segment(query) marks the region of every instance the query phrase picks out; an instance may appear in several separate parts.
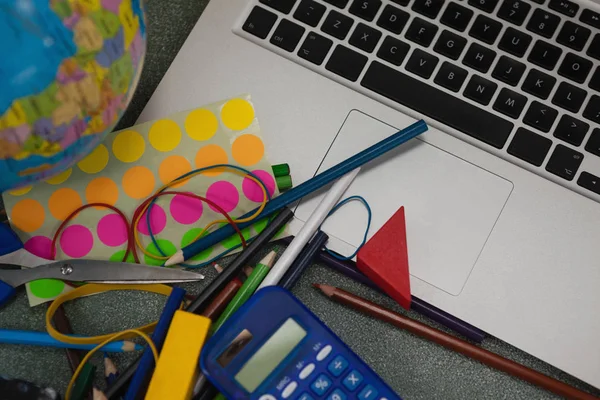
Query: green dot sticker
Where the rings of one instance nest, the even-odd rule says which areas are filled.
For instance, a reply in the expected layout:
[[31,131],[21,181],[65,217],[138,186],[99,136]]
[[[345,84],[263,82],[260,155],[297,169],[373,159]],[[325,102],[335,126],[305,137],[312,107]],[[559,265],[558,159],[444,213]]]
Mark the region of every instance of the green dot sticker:
[[253,225],[253,226],[257,233],[261,233],[266,227],[268,223],[269,217],[265,218],[264,218]]
[[[230,249],[242,243],[239,235],[236,232],[235,234],[224,240],[221,243],[226,249]],[[242,235],[246,241],[247,240],[251,237],[251,232],[249,228],[246,228],[241,230]]]
[[53,298],[61,294],[66,284],[62,281],[53,279],[38,279],[30,282],[29,287],[31,292],[37,297],[46,299],[49,298]]
[[[109,261],[116,262],[122,262],[125,255],[126,250],[120,250],[112,255],[109,259]],[[127,258],[125,262],[134,263],[135,263],[135,260],[132,253],[130,253]]]
[[[163,252],[168,257],[172,256],[177,250],[174,244],[169,241],[165,239],[158,239],[157,241],[158,245]],[[164,262],[164,260],[155,259],[146,255],[145,254],[144,260],[147,265],[157,266],[161,266]],[[153,255],[162,256],[154,244],[155,243],[151,243],[147,246],[146,251]]]
[[[193,242],[196,237],[202,232],[202,228],[194,228],[186,232],[183,237],[181,241],[181,246],[182,248],[188,245]],[[196,261],[201,261],[206,259],[212,254],[213,247],[209,247],[197,255],[191,258],[191,260]],[[206,232],[201,236],[204,236],[208,233]]]

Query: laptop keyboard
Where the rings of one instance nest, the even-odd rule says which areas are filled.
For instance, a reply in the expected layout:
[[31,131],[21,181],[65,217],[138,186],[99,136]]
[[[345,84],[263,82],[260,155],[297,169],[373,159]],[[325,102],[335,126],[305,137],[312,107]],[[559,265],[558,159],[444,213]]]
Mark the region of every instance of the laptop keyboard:
[[373,98],[380,100],[414,116],[421,116],[452,128],[450,132],[488,151],[600,202],[600,11],[586,8],[567,0],[252,0],[236,32],[262,46]]

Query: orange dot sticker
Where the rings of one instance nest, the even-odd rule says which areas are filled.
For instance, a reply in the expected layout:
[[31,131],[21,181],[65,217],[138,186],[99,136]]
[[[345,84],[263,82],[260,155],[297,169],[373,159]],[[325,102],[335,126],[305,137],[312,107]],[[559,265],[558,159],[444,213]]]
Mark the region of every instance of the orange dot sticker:
[[20,230],[26,232],[32,232],[37,230],[43,225],[45,218],[45,212],[43,206],[38,201],[31,199],[23,199],[15,204],[11,211],[10,218],[11,216],[11,223]]
[[94,174],[99,172],[103,170],[106,166],[108,162],[109,158],[109,153],[106,147],[102,144],[100,144],[86,157],[77,164],[80,169],[84,172],[90,174]]
[[[106,203],[111,205],[115,205],[119,196],[119,190],[117,184],[112,179],[105,177],[100,177],[92,180],[87,186],[85,190],[85,196],[88,204],[95,203]],[[95,207],[101,209],[103,207]]]
[[155,122],[150,129],[148,137],[151,144],[156,150],[163,152],[168,152],[174,150],[180,142],[181,138],[181,131],[179,126],[175,121],[167,119],[163,119]]
[[82,201],[79,195],[75,190],[68,188],[61,188],[52,193],[48,201],[48,206],[52,215],[59,220],[64,220],[74,211],[82,205]]
[[225,103],[221,111],[221,118],[225,126],[232,130],[242,130],[248,128],[254,119],[254,110],[252,105],[247,100],[236,98],[236,99],[232,99]]
[[[195,163],[197,168],[202,168],[213,165],[218,164],[224,164],[228,163],[228,158],[227,154],[221,146],[214,144],[203,146],[197,153],[195,159]],[[203,175],[208,176],[216,176],[220,174],[225,170],[220,167],[202,172]]]
[[154,189],[155,185],[155,179],[153,173],[148,168],[141,166],[135,166],[126,171],[122,179],[122,185],[125,192],[128,196],[134,199],[141,199],[150,195]]
[[233,142],[232,151],[233,158],[239,163],[244,166],[250,166],[259,162],[262,158],[264,154],[264,144],[260,138],[251,134],[245,134],[240,136]]
[[198,109],[190,112],[186,118],[185,123],[185,129],[188,135],[193,139],[199,141],[204,141],[209,139],[215,135],[219,127],[217,118],[212,112],[206,109]]
[[[166,158],[162,161],[159,167],[158,172],[160,180],[164,184],[168,184],[173,180],[186,173],[191,171],[192,168],[190,163],[185,157],[177,155],[173,155]],[[185,182],[178,184],[172,186],[174,187],[179,187],[184,186]]]

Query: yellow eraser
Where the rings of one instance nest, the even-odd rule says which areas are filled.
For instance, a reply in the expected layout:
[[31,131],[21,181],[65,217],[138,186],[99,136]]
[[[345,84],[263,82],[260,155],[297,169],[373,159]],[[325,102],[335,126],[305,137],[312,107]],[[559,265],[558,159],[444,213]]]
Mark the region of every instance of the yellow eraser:
[[145,398],[147,400],[187,400],[191,398],[193,389],[198,372],[200,352],[203,346],[211,324],[211,320],[201,316],[183,311],[176,311],[169,329]]

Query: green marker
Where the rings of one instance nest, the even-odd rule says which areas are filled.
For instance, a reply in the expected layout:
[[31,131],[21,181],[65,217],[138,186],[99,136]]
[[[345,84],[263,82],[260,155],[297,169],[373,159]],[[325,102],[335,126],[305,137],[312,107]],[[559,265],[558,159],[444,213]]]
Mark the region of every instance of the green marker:
[[267,275],[274,262],[276,254],[273,250],[269,254],[258,263],[251,274],[228,305],[219,318],[212,326],[212,330],[213,334],[222,326],[229,317],[233,314],[250,298]]

